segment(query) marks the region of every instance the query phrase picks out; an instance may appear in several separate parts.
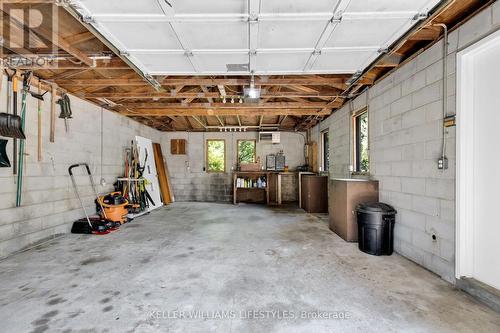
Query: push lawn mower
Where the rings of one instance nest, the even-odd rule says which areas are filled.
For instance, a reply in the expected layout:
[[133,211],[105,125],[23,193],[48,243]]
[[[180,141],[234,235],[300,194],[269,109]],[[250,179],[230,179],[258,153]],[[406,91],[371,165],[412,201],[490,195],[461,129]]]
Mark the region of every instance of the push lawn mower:
[[89,216],[81,198],[78,189],[73,173],[73,169],[81,166],[85,167],[86,170],[90,179],[90,182],[96,198],[97,202],[100,203],[91,172],[89,166],[84,163],[71,165],[68,170],[77,197],[80,203],[85,214],[85,218],[75,221],[72,227],[71,233],[82,234],[96,234],[100,235],[107,234],[118,229],[120,223],[115,222],[108,219],[104,209],[101,205],[101,209],[103,213],[103,217],[89,217]]

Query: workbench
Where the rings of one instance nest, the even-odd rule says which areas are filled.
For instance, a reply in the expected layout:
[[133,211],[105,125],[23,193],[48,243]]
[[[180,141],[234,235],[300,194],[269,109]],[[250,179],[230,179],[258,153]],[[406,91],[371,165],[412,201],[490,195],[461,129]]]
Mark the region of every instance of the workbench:
[[[263,171],[253,172],[243,172],[239,171],[233,173],[233,203],[236,204],[240,202],[263,203],[269,205],[280,205],[286,202],[297,202],[299,199],[298,172]],[[266,188],[243,188],[237,186],[237,178],[245,178],[257,180],[260,177],[266,177]]]

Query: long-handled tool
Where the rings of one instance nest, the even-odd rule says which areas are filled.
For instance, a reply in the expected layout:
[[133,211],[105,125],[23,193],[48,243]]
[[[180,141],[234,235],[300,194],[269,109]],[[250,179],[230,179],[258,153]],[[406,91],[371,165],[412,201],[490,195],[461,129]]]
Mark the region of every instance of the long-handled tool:
[[[0,168],[7,168],[11,167],[11,165],[7,152],[7,148],[8,140],[2,139],[0,139]],[[3,67],[1,67],[0,70],[0,94],[2,90],[3,80]]]
[[[23,179],[23,175],[25,155],[25,139],[20,140],[19,155],[19,159],[17,177],[17,186],[16,207],[20,207],[22,202]],[[27,98],[29,91],[31,77],[32,73],[28,71],[23,74],[23,84],[22,97],[21,120],[21,129],[24,133],[26,121],[27,103]],[[17,95],[14,95],[14,101],[16,102]]]
[[[14,119],[18,119],[18,104],[17,100],[18,92],[18,80],[16,76],[14,74],[12,86],[13,88],[13,113]],[[18,171],[18,138],[14,138],[13,143],[13,171],[14,175],[16,175]],[[22,125],[22,118],[20,119],[21,123],[20,125],[21,131],[24,135],[24,129]]]
[[[97,197],[97,193],[93,179],[89,166],[85,163],[81,163],[70,166],[68,170],[72,183],[76,195],[80,203],[85,215],[85,218],[74,222],[71,232],[79,234],[99,234],[97,235],[107,234],[111,231],[116,230],[117,224],[104,218],[98,217],[90,217],[84,205],[78,190],[78,187],[73,173],[73,169],[80,167],[84,167],[89,177],[94,193]],[[104,211],[104,209],[101,205],[102,211]]]
[[[7,112],[3,113],[0,113],[0,136],[18,139],[25,139],[24,131],[22,129],[21,118],[17,114],[17,100],[14,100],[14,113],[16,114],[11,114],[12,101],[13,91],[13,82],[15,81],[17,86],[17,79],[15,79],[16,71],[11,72],[7,70],[5,70],[8,80],[7,107]],[[13,173],[16,174],[17,172],[17,140],[13,140],[15,141],[13,152],[14,150],[13,163]],[[14,96],[17,98],[17,94]]]
[[38,150],[37,148],[38,155],[37,153],[38,160],[40,163],[43,159],[42,152],[42,109],[43,95],[40,95],[41,91],[41,84],[39,81],[38,88],[38,94],[37,94],[40,98],[36,97],[32,92],[33,97],[37,98],[38,116],[38,120],[37,145]]

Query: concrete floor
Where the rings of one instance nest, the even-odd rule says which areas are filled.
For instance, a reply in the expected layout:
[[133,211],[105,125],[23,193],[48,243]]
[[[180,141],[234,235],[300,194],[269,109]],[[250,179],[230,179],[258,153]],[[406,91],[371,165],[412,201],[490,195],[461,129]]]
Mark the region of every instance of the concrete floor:
[[[397,255],[389,257],[373,257],[359,252],[356,244],[346,243],[328,230],[326,218],[313,216],[296,209],[275,209],[262,206],[197,203],[176,203],[126,225],[118,232],[105,236],[68,235],[0,262],[0,331],[5,332],[494,332],[500,331],[500,316],[424,269]],[[190,314],[197,315],[202,310],[204,319],[185,318]],[[318,313],[329,318],[315,319]]]

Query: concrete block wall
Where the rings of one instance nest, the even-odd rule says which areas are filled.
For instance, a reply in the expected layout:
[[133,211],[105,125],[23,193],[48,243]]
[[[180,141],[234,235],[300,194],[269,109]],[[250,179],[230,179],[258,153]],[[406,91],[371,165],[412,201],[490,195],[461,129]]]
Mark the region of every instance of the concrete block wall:
[[[239,132],[233,133],[221,132],[203,133],[181,132],[170,132],[162,134],[162,144],[164,155],[166,159],[176,201],[196,201],[219,202],[232,202],[232,171],[236,167],[237,151],[237,140],[246,139],[253,139],[257,140],[256,152],[264,166],[265,164],[265,155],[274,154],[283,149],[286,158],[287,164],[293,171],[297,166],[305,164],[304,149],[305,137],[303,133],[297,133],[281,132],[281,144],[258,142],[257,133],[249,132]],[[207,139],[224,139],[226,144],[226,173],[205,173],[205,143]],[[187,139],[187,155],[170,155],[170,139]]]
[[[68,168],[71,164],[84,162],[90,165],[96,183],[98,184],[101,177],[100,131],[101,119],[101,109],[93,104],[71,96],[73,117],[70,121],[70,131],[66,133],[63,120],[57,118],[55,143],[49,143],[50,105],[50,95],[48,92],[43,105],[43,134],[43,161],[37,162],[37,101],[28,96],[28,102],[26,126],[27,144],[22,206],[15,209],[17,179],[12,172],[12,168],[0,168],[0,258],[58,234],[69,232],[72,222],[82,217],[83,213],[75,196],[68,174]],[[140,135],[160,142],[160,132],[129,119],[105,110],[103,114],[104,134],[104,146],[102,175],[107,182],[107,186],[98,186],[98,191],[103,192],[112,190],[115,178],[123,173],[124,148],[128,146],[135,135]],[[93,197],[88,177],[77,169],[77,181],[81,188],[85,204],[91,212],[95,212]],[[4,110],[6,104],[6,79],[4,75],[3,87],[0,97],[0,104]],[[7,150],[12,163],[12,139],[9,139]]]
[[[320,132],[328,130],[330,135],[330,177],[335,178],[352,177],[350,172],[352,146],[350,122],[352,112],[368,106],[369,114],[370,161],[370,178],[380,180],[380,199],[394,206],[398,211],[395,233],[395,248],[397,252],[436,273],[446,280],[455,282],[455,158],[456,144],[454,127],[447,129],[447,156],[449,160],[449,169],[443,171],[437,169],[437,160],[441,153],[443,93],[443,41],[439,42],[395,71],[339,110],[313,129],[312,136],[319,136]],[[498,28],[500,24],[500,3],[496,2],[451,33],[449,37],[448,67],[446,77],[448,84],[447,99],[448,103],[447,114],[455,114],[456,86],[456,51]]]

